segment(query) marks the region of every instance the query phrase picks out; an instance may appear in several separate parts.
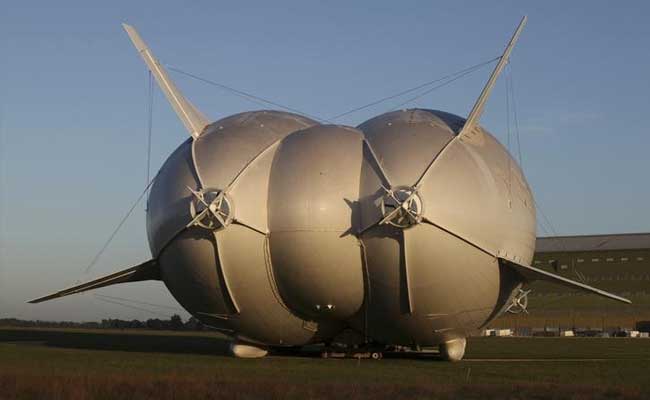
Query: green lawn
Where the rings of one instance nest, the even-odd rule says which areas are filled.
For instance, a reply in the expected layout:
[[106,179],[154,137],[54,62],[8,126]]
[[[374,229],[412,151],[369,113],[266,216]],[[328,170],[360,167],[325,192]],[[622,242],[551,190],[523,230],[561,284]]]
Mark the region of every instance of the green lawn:
[[0,398],[180,398],[251,398],[347,398],[477,398],[647,398],[650,394],[650,339],[546,338],[476,338],[469,340],[466,361],[452,364],[429,358],[385,358],[381,361],[326,359],[311,357],[274,356],[255,360],[241,360],[226,356],[227,341],[218,335],[106,331],[0,329]]

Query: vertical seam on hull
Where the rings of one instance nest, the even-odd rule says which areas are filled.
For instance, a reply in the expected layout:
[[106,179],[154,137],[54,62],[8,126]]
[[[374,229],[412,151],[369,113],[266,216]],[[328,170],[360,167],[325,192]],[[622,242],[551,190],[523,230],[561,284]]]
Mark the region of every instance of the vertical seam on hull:
[[287,311],[291,314],[294,315],[293,313],[284,302],[281,297],[278,289],[274,274],[273,269],[270,252],[269,237],[267,234],[264,241],[264,256],[267,273],[267,276],[271,290],[277,302]]
[[405,230],[402,230],[402,240],[401,245],[400,264],[403,260],[403,268],[405,285],[407,301],[408,309],[408,314],[413,316],[414,309],[413,304],[413,300],[411,294],[410,274],[409,273],[407,258],[406,239]]
[[204,181],[203,180],[201,176],[196,155],[196,150],[195,148],[198,138],[192,140],[191,145],[191,156],[192,162],[196,176],[199,186],[201,189],[205,189]]
[[213,235],[215,246],[215,250],[218,262],[217,271],[218,275],[222,278],[225,290],[224,294],[228,301],[229,305],[231,305],[234,312],[233,314],[239,314],[240,310],[231,290],[227,274],[226,274],[219,244],[219,240],[217,236],[217,232],[214,232]]
[[364,284],[365,288],[364,293],[364,338],[367,343],[368,341],[368,310],[370,305],[371,295],[371,286],[366,252],[366,248],[361,238],[357,238],[360,246],[362,258],[362,270],[364,277]]

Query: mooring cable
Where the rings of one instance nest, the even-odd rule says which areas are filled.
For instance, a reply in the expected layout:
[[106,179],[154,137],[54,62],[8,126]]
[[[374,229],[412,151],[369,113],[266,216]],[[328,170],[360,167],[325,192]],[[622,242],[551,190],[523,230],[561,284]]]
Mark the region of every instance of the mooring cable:
[[476,71],[494,61],[494,59],[487,62],[482,63],[468,69],[463,72],[456,75],[452,78],[421,93],[393,107],[393,110],[399,110],[405,105],[412,102],[417,100],[426,95],[434,91],[450,84]]
[[177,307],[170,306],[158,304],[132,299],[120,297],[107,295],[96,293],[95,296],[112,300],[128,302],[136,304],[144,305],[164,309],[183,312],[183,310]]
[[157,176],[156,174],[150,181],[136,200],[112,232],[104,244],[97,253],[85,270],[84,273],[88,273],[91,269],[96,263],[112,241],[121,228],[140,202],[145,196],[151,186],[155,180]]
[[379,99],[336,115],[330,118],[318,117],[297,109],[232,87],[200,76],[170,65],[165,65],[169,70],[230,92],[238,96],[258,104],[275,106],[322,122],[333,123],[335,120],[362,110],[425,88],[439,82],[447,81],[429,89],[418,95],[399,104],[397,108],[414,101],[467,75],[474,72],[482,67],[497,61],[500,57],[493,58],[433,80],[431,80],[410,88]]
[[95,294],[94,296],[97,300],[102,301],[108,303],[114,304],[139,311],[145,312],[168,318],[171,318],[171,316],[167,314],[144,308],[127,304],[118,301],[110,300],[102,298]]
[[519,123],[518,118],[516,101],[512,68],[512,65],[509,61],[508,66],[508,73],[506,77],[509,80],[510,96],[512,100],[512,107],[514,122],[514,126],[519,162],[520,167],[523,171],[523,160],[521,147],[520,136]]
[[[431,80],[416,86],[382,98],[352,109],[329,118],[331,120],[335,120],[348,115],[387,101],[413,92],[431,85],[454,77],[457,75],[467,72],[472,72],[476,69],[494,62],[501,57],[496,57],[491,59],[466,68],[460,70],[439,78]],[[429,93],[429,91],[417,97],[404,103],[405,104]],[[440,86],[441,87],[452,82],[449,82],[444,85]],[[430,91],[436,90],[435,88]]]
[[192,73],[187,72],[175,67],[168,65],[165,66],[170,70],[213,86],[229,91],[249,100],[259,103],[259,102],[274,106],[298,114],[323,122],[330,122],[322,118],[315,116],[292,107],[281,104],[277,102],[260,97],[231,87],[209,79],[201,77]]

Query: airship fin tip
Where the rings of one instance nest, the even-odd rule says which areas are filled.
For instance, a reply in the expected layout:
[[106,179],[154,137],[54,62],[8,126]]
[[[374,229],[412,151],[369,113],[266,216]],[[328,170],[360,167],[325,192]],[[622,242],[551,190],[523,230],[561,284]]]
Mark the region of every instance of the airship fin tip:
[[152,259],[136,266],[124,270],[78,285],[29,301],[28,303],[34,304],[74,294],[122,283],[135,282],[149,280],[160,280],[160,272],[156,260]]
[[631,304],[630,300],[617,295],[567,278],[541,269],[511,261],[503,258],[499,258],[500,263],[515,270],[526,279],[531,281],[538,280],[542,280],[561,285],[571,288],[594,294],[624,303]]
[[187,130],[194,138],[198,137],[209,123],[207,119],[191,102],[187,100],[169,77],[165,69],[154,56],[149,48],[140,36],[135,28],[128,24],[124,23],[122,25],[137,50],[168,100],[179,118]]
[[523,29],[527,22],[527,16],[524,16],[520,22],[489,78],[466,120],[465,124],[458,135],[461,137],[472,131],[472,130],[477,124],[483,112],[486,103],[499,76],[507,63],[508,63],[511,52],[515,45]]

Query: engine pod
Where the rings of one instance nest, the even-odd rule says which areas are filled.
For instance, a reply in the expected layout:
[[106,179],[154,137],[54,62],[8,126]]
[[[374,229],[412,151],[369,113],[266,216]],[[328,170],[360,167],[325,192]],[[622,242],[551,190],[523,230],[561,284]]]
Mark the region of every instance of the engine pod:
[[359,193],[359,175],[362,159],[363,136],[357,129],[332,125],[321,125],[293,133],[281,142],[272,165],[269,192],[269,210],[270,250],[274,273],[280,293],[287,305],[301,315],[316,319],[344,319],[350,317],[360,308],[364,298],[363,276],[360,247],[354,233],[358,228],[355,203]]

